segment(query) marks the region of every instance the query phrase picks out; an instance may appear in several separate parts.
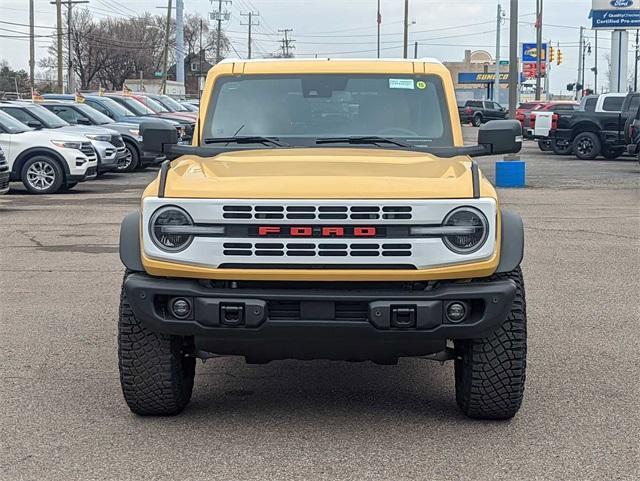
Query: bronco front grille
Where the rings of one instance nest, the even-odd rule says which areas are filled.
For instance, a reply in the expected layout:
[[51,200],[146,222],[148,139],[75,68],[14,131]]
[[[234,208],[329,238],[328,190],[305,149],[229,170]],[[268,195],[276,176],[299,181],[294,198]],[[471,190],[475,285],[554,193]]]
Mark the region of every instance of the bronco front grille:
[[228,219],[265,220],[412,220],[412,206],[340,205],[248,205],[223,205],[223,218]]
[[228,256],[248,257],[252,256],[263,257],[379,257],[407,257],[412,255],[411,243],[383,243],[361,242],[329,243],[281,242],[234,242],[223,244],[223,255]]

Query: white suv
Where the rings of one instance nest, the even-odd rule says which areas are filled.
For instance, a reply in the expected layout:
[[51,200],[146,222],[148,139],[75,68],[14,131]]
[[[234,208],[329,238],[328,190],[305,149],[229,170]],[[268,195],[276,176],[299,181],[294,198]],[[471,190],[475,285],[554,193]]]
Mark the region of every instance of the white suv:
[[9,169],[11,181],[21,181],[30,193],[39,194],[50,194],[62,190],[68,190],[80,182],[96,176],[97,170],[97,156],[90,142],[80,136],[52,130],[34,130],[5,113],[0,111],[0,147],[4,152]]

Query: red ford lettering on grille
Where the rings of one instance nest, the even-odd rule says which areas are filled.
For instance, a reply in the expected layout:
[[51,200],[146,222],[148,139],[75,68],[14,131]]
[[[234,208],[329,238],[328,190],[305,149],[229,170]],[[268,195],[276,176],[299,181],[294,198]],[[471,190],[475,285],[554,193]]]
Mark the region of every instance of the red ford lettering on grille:
[[373,237],[377,236],[378,232],[376,227],[359,227],[347,228],[338,226],[332,227],[319,227],[315,229],[311,226],[293,226],[289,227],[269,226],[260,226],[258,229],[258,235],[263,237],[273,235],[288,235],[294,237]]
[[271,234],[280,234],[281,232],[281,228],[276,226],[263,226],[259,227],[258,232],[260,236],[267,236]]

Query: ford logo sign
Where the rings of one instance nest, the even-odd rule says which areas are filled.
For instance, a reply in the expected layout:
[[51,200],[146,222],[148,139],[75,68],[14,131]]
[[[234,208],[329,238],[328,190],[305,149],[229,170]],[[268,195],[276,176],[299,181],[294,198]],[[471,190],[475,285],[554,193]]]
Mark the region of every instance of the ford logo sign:
[[625,8],[629,7],[633,5],[633,0],[611,0],[610,3],[614,8]]

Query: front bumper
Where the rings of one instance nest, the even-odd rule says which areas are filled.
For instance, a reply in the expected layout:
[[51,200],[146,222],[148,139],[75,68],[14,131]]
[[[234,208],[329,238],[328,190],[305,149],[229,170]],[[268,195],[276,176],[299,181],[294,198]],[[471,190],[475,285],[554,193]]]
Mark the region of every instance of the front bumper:
[[[430,290],[405,288],[400,284],[363,284],[359,283],[321,286],[314,284],[256,283],[234,288],[217,288],[193,279],[167,279],[136,273],[128,276],[123,285],[126,296],[136,317],[152,331],[181,336],[193,336],[199,350],[222,355],[242,355],[257,361],[290,358],[302,359],[391,360],[401,357],[426,355],[445,349],[447,339],[467,339],[483,337],[499,327],[505,320],[516,294],[516,287],[512,280],[462,283],[446,282]],[[455,324],[445,316],[446,305],[455,300],[466,302],[469,314],[466,320]],[[187,319],[176,319],[168,307],[173,298],[185,298],[193,308]]]
[[164,155],[158,155],[154,153],[146,152],[142,152],[140,160],[142,166],[157,165],[161,164],[165,160],[168,158]]

